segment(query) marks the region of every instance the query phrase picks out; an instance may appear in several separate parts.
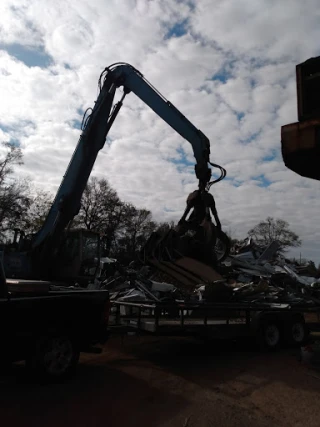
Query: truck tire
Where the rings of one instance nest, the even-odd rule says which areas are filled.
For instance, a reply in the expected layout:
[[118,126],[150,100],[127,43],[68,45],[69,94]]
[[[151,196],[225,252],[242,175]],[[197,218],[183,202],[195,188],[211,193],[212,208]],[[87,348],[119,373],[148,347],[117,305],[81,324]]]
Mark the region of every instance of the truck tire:
[[271,317],[272,318],[267,318],[262,320],[261,326],[258,331],[258,342],[261,349],[269,351],[273,351],[279,348],[281,341],[281,330],[277,321],[277,320]]
[[34,342],[27,360],[27,366],[32,373],[36,375],[37,379],[47,381],[61,381],[67,379],[74,373],[79,360],[79,355],[80,353],[74,341],[70,337],[63,335],[56,334],[52,335],[38,337]]
[[285,340],[288,345],[299,346],[303,345],[306,341],[308,337],[308,329],[305,323],[303,315],[297,314],[292,316],[286,324],[284,335]]

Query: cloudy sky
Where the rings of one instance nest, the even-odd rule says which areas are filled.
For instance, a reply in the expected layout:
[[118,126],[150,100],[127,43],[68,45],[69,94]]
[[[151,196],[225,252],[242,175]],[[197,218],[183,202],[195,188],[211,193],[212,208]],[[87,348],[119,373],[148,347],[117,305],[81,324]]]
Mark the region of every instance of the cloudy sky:
[[[301,177],[286,169],[281,158],[280,143],[280,126],[297,121],[295,77],[295,65],[311,57],[320,55],[320,0],[180,0],[21,0],[0,0],[0,141],[18,141],[23,149],[25,165],[18,170],[20,175],[28,175],[38,187],[55,192],[80,135],[79,127],[84,109],[93,105],[97,95],[97,82],[102,69],[116,61],[128,62],[140,70],[153,85],[207,135],[211,142],[211,160],[227,168],[228,178],[212,187],[223,226],[236,237],[243,237],[254,224],[268,216],[286,219],[303,240],[303,247],[294,253],[320,261],[320,183]],[[191,146],[137,99],[134,94],[129,94],[110,134],[111,141],[99,155],[93,174],[99,177],[106,177],[122,199],[151,210],[157,220],[175,220],[181,216],[187,194],[196,187]]]

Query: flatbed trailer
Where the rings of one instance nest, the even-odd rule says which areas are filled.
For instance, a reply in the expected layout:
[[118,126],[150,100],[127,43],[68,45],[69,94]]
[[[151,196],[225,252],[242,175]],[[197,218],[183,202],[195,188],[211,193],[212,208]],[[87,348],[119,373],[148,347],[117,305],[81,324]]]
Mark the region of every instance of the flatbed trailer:
[[301,345],[305,342],[310,331],[320,331],[320,305],[297,305],[286,303],[242,303],[238,302],[230,303],[200,303],[180,302],[173,304],[152,301],[146,302],[127,302],[115,301],[112,308],[110,322],[111,331],[134,332],[141,334],[150,334],[160,336],[195,336],[205,338],[219,338],[226,339],[246,337],[251,337],[255,339],[262,345],[270,349],[276,348],[283,342],[290,344]]

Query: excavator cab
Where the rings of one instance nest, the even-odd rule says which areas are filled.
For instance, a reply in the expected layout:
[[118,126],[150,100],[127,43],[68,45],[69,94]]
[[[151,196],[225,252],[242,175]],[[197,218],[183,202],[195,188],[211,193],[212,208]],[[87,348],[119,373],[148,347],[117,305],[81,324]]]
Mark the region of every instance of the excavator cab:
[[[70,230],[64,232],[56,252],[52,253],[48,264],[42,264],[40,268],[35,269],[36,273],[30,267],[30,238],[26,236],[21,237],[21,231],[14,230],[14,236],[9,243],[0,247],[0,256],[5,266],[7,276],[12,278],[37,279],[67,282],[71,284],[77,283],[84,286],[95,277],[100,261],[100,235],[89,230],[80,229],[78,230]],[[20,240],[17,236],[20,235]]]
[[99,234],[88,230],[79,229],[81,230],[71,230],[66,233],[58,252],[53,264],[54,268],[52,270],[54,279],[68,282],[77,283],[84,286],[91,280],[93,280],[99,267],[100,255],[100,238]]

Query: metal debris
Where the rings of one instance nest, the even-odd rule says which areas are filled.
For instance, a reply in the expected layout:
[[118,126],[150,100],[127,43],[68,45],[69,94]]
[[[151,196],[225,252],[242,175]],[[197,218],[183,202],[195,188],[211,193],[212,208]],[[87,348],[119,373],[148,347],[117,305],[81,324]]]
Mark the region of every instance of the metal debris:
[[127,301],[141,301],[158,302],[181,301],[238,302],[290,304],[320,304],[320,284],[316,278],[309,278],[299,275],[299,268],[279,254],[279,242],[272,242],[267,248],[259,248],[249,238],[247,244],[237,248],[222,262],[218,271],[199,262],[185,258],[170,264],[169,262],[155,263],[138,267],[131,264],[129,268],[121,268],[112,276],[105,279],[103,285],[104,289],[109,289],[112,300]]

